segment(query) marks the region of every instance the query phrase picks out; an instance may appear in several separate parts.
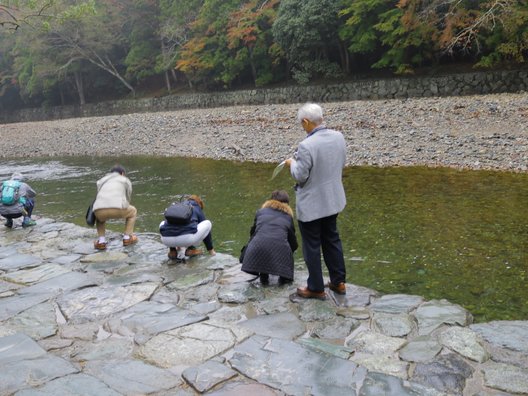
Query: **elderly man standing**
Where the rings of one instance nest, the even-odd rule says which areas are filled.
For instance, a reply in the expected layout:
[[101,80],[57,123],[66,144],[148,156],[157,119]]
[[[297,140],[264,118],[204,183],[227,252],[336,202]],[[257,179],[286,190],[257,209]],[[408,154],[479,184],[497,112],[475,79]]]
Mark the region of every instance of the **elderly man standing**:
[[326,128],[323,124],[323,110],[318,104],[308,103],[299,109],[297,117],[307,135],[299,145],[296,154],[285,162],[290,168],[291,175],[296,181],[296,214],[302,238],[302,250],[309,274],[306,287],[297,288],[297,293],[300,297],[326,299],[321,262],[321,247],[324,259],[329,272],[330,280],[328,287],[337,294],[346,294],[345,278],[346,274],[341,240],[337,228],[337,216],[345,208],[346,200],[342,179],[342,171],[346,163],[346,145],[342,133]]

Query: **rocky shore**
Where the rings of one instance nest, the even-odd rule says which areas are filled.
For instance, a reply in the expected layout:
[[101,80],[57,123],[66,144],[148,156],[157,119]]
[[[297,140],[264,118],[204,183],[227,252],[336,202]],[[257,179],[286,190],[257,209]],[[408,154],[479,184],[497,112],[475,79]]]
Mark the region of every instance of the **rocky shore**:
[[264,287],[242,272],[236,258],[223,254],[193,258],[182,264],[173,264],[166,257],[166,249],[154,233],[139,234],[140,243],[124,249],[118,234],[110,234],[109,250],[95,253],[92,244],[94,230],[41,217],[35,227],[23,230],[18,220],[14,229],[0,227],[0,395],[196,395],[393,395],[495,395],[528,394],[528,321],[501,321],[473,324],[471,312],[445,300],[426,301],[417,295],[380,295],[374,290],[347,283],[346,297],[328,291],[327,301],[298,299],[294,288],[305,283],[306,273],[297,270],[293,285],[279,286],[273,278],[270,286]]
[[[457,97],[425,98],[325,103],[326,125],[344,131],[348,147],[348,165],[401,166],[415,165],[444,166],[466,169],[489,169],[513,171],[528,171],[528,93]],[[98,156],[137,155],[181,156],[264,162],[279,162],[292,153],[304,134],[296,120],[296,111],[299,105],[262,105],[160,112],[1,125],[0,156],[7,157],[92,155]]]

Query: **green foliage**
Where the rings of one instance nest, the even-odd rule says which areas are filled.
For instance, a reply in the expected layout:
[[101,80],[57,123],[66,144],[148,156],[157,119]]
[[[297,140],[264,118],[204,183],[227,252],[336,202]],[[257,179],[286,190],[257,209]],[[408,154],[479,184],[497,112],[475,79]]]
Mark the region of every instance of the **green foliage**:
[[159,25],[160,11],[157,1],[144,1],[134,0],[126,10],[127,18],[127,24],[131,27],[124,31],[129,45],[128,52],[124,60],[124,64],[126,67],[126,75],[128,79],[140,80],[146,77],[156,74],[156,64],[155,60],[161,55],[161,46],[159,36]]
[[282,0],[280,4],[277,17],[272,28],[273,36],[276,42],[283,50],[290,65],[293,77],[299,82],[303,83],[313,78],[321,75],[320,71],[331,67],[332,61],[329,56],[339,45],[339,37],[338,32],[340,3],[333,0],[308,0],[304,1],[290,0]]
[[[374,52],[378,50],[380,46],[380,31],[386,28],[387,21],[384,22],[380,21],[380,15],[395,9],[398,1],[372,0],[346,0],[343,7],[339,13],[345,20],[344,24],[340,26],[339,33],[340,37],[349,44],[348,47],[352,53],[365,53]],[[380,28],[375,28],[379,24]]]
[[528,54],[528,4],[525,0],[250,0],[29,0],[0,1],[0,108],[5,95],[16,95],[31,104],[51,103],[61,100],[81,100],[84,90],[95,99],[113,93],[135,93],[134,85],[147,77],[164,74],[167,89],[171,89],[171,82],[209,88],[227,88],[251,83],[258,87],[292,78],[303,85],[318,78],[333,79],[375,68],[389,70],[397,74],[412,74],[416,68],[440,63],[473,62],[475,67],[486,68],[525,64]]

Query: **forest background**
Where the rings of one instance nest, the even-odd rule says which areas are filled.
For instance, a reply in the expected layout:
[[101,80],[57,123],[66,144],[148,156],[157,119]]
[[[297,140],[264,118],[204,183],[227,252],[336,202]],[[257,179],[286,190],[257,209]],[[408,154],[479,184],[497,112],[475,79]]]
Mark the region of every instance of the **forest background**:
[[477,69],[496,69],[525,67],[528,50],[528,0],[191,0],[28,0],[24,1],[0,1],[0,111],[18,108],[78,104],[115,99],[193,91],[204,91],[337,81],[360,78]]

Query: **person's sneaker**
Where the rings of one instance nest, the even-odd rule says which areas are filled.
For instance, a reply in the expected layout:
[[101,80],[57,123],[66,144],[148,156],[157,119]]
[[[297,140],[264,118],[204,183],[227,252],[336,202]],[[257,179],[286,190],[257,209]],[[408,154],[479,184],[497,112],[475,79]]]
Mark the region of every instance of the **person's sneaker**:
[[94,242],[94,248],[101,251],[106,250],[107,246],[107,242],[100,242],[97,240],[95,241]]
[[24,220],[22,223],[22,227],[26,228],[27,227],[35,226],[37,224],[34,220],[30,219],[28,220]]
[[328,282],[328,286],[333,292],[337,294],[344,295],[346,294],[346,286],[344,282],[341,282],[336,285],[335,285],[330,282]]
[[203,254],[203,250],[192,247],[190,247],[186,249],[185,254],[186,256],[191,257]]
[[123,239],[123,246],[129,246],[134,244],[138,242],[138,238],[136,235],[132,234],[129,238],[125,239]]
[[6,219],[6,222],[4,223],[5,227],[12,228],[13,226],[13,219]]

